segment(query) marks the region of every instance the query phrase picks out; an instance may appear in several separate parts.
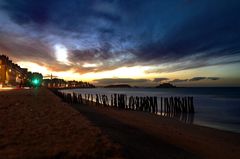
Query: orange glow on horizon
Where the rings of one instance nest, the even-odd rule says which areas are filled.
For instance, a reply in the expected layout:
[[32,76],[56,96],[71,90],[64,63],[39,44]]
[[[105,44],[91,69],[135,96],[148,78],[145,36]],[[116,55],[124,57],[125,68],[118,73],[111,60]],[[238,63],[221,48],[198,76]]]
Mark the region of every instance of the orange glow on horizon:
[[[120,67],[116,69],[112,70],[97,72],[90,72],[82,74],[78,73],[73,69],[66,71],[52,71],[45,66],[41,66],[36,63],[25,61],[20,61],[16,63],[22,67],[28,68],[29,71],[42,73],[44,77],[45,76],[52,74],[53,76],[57,76],[57,78],[61,78],[67,80],[73,80],[90,82],[96,84],[94,80],[108,78],[120,78],[143,79],[147,79],[152,80],[155,78],[168,78],[169,80],[178,79],[188,79],[201,76],[206,77],[221,77],[223,80],[215,81],[207,81],[193,82],[186,84],[190,86],[191,84],[198,85],[196,84],[204,85],[213,84],[224,85],[224,80],[228,81],[227,83],[231,84],[231,79],[237,74],[231,69],[231,65],[223,67],[219,70],[219,66],[212,66],[193,69],[184,70],[173,72],[157,72],[149,73],[148,71],[159,67],[157,66],[140,66],[124,67]],[[225,70],[226,74],[222,74],[223,70]],[[179,83],[180,85],[184,85],[184,81],[183,83]],[[224,79],[226,76],[230,79]],[[239,84],[239,82],[235,82],[233,83]]]

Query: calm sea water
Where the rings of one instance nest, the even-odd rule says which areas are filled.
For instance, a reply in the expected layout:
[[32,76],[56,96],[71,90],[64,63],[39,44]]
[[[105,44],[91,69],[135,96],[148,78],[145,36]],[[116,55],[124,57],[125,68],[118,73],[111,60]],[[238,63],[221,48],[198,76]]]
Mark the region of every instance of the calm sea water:
[[180,96],[194,96],[194,104],[196,113],[194,114],[193,123],[194,124],[215,128],[240,133],[240,88],[169,88],[110,88],[95,88],[93,89],[81,89],[63,90],[66,92],[73,92],[85,94],[102,94],[109,95],[116,93],[122,93],[128,96],[155,96],[159,97]]

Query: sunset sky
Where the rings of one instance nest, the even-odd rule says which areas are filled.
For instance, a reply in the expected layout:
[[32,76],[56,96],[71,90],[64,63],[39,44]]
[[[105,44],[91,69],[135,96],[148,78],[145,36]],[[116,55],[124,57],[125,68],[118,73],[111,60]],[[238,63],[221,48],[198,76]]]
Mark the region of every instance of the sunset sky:
[[0,0],[0,54],[6,54],[17,64],[30,70],[39,72],[45,75],[51,74],[67,80],[79,80],[88,81],[98,85],[126,83],[131,85],[144,86],[156,85],[162,82],[171,82],[178,86],[240,86],[240,1],[236,0]]

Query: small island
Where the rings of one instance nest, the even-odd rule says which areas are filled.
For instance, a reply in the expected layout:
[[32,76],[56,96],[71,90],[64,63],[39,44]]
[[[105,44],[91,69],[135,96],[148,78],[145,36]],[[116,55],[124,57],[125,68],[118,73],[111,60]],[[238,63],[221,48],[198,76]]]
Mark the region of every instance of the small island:
[[159,84],[159,85],[155,87],[158,88],[176,88],[176,86],[175,86],[170,83],[161,83],[163,84]]

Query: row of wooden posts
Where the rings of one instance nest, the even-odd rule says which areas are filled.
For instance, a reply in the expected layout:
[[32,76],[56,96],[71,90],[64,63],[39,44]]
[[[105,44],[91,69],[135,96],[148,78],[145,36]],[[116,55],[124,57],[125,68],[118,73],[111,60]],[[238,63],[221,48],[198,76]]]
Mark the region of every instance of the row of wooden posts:
[[160,97],[160,104],[158,107],[158,101],[157,97],[145,96],[147,97],[130,96],[128,99],[127,95],[123,94],[114,94],[110,95],[110,100],[107,95],[103,95],[97,94],[96,95],[90,94],[84,94],[84,95],[77,93],[68,93],[57,91],[54,92],[59,96],[66,102],[74,104],[79,104],[77,103],[84,104],[82,103],[90,104],[90,103],[94,104],[98,106],[109,106],[114,107],[120,109],[124,109],[141,111],[159,114],[164,115],[162,114],[175,115],[181,113],[193,113],[195,112],[194,108],[193,97]]

